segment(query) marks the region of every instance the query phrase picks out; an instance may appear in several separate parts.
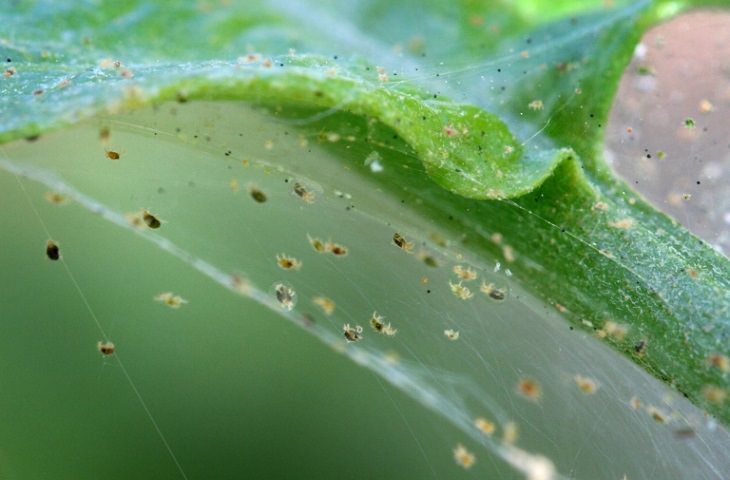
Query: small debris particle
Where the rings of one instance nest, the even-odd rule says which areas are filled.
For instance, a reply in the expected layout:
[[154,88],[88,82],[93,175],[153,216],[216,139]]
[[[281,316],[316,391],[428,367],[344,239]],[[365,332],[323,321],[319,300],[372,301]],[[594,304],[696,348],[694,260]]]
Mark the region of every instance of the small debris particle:
[[398,363],[400,360],[400,358],[397,352],[391,351],[387,351],[383,356],[383,360],[390,365],[394,365]]
[[534,111],[541,110],[544,108],[544,104],[543,104],[542,100],[533,100],[528,104],[528,108],[529,108]]
[[641,76],[652,76],[655,74],[654,70],[651,66],[645,65],[639,65],[636,70],[636,73]]
[[705,399],[709,402],[718,405],[724,404],[728,396],[728,392],[724,389],[715,385],[708,385],[703,386],[702,392]]
[[525,59],[529,58],[529,52],[528,50],[524,50],[520,52],[520,56]]
[[656,155],[659,160],[662,160],[666,158],[666,152],[660,150],[656,152]]
[[393,234],[393,240],[394,244],[403,250],[410,253],[414,249],[414,244],[398,233]]
[[384,317],[375,312],[374,311],[369,321],[369,322],[373,329],[379,333],[389,336],[393,336],[397,333],[397,329],[394,329],[390,323],[384,323]]
[[599,201],[594,204],[593,207],[596,210],[607,211],[609,208],[608,204],[604,202]]
[[302,184],[296,181],[293,188],[293,192],[300,198],[307,203],[310,204],[314,203],[316,197],[315,193]]
[[500,245],[503,240],[503,236],[500,232],[496,232],[491,235],[490,236],[490,240],[497,245]]
[[118,152],[111,150],[105,150],[105,157],[111,160],[116,160],[120,159],[120,155]]
[[487,283],[483,281],[480,286],[480,291],[487,295],[494,300],[501,301],[505,299],[506,295],[505,291],[496,287],[493,283]]
[[318,296],[313,298],[312,302],[316,305],[328,316],[332,315],[336,307],[335,302],[329,298],[322,296]]
[[50,203],[54,205],[66,205],[68,202],[68,198],[62,194],[57,192],[49,191],[44,194],[44,198]]
[[630,399],[629,403],[630,407],[634,410],[636,410],[640,409],[642,404],[641,400],[634,396]]
[[491,436],[496,430],[496,425],[492,422],[484,418],[480,417],[475,419],[475,424],[476,428],[486,435]]
[[294,307],[296,302],[296,292],[292,289],[283,283],[279,283],[274,286],[275,294],[281,308],[287,311],[291,311]]
[[696,125],[695,120],[692,118],[688,117],[684,120],[684,124],[685,128],[690,129],[694,129]]
[[673,432],[674,438],[682,440],[689,439],[694,437],[696,433],[692,427],[686,426],[674,430]]
[[232,192],[235,193],[239,191],[240,187],[238,180],[236,178],[232,178],[229,182],[229,187]]
[[505,145],[503,149],[503,154],[505,155],[509,155],[513,153],[515,149],[514,146],[510,145]]
[[97,344],[97,348],[99,352],[106,356],[109,356],[115,353],[115,346],[112,342],[108,341],[98,341]]
[[265,193],[261,190],[254,186],[250,186],[252,187],[249,187],[249,193],[252,198],[258,203],[263,203],[267,201],[267,197]]
[[523,378],[518,381],[516,388],[517,393],[518,393],[527,399],[533,401],[538,401],[542,395],[542,391],[540,386],[538,382],[533,379],[529,378]]
[[145,225],[141,211],[137,211],[139,212],[129,213],[125,214],[125,217],[130,225],[134,228],[141,229],[145,227]]
[[105,142],[109,140],[111,135],[111,131],[110,131],[109,127],[101,127],[99,131],[99,139],[103,142]]
[[43,95],[44,91],[43,89],[37,89],[32,92],[32,94],[35,96],[39,96]]
[[453,283],[449,280],[449,285],[452,293],[458,298],[462,300],[467,300],[473,297],[473,294],[469,288],[465,286],[463,286],[461,280],[457,283]]
[[161,293],[154,297],[154,301],[155,300],[164,304],[174,309],[178,309],[181,305],[189,302],[178,295],[175,295],[171,292],[165,292]]
[[279,267],[285,270],[299,270],[302,265],[301,261],[293,257],[291,257],[285,254],[277,254],[276,257],[277,263]]
[[690,200],[692,196],[690,193],[683,193],[682,195],[682,199],[686,201]]
[[245,56],[239,57],[237,60],[238,63],[246,64],[249,63],[253,63],[257,62],[261,60],[261,55],[256,53],[250,53]]
[[705,99],[704,99],[700,101],[699,106],[699,111],[702,113],[708,113],[713,111],[714,110],[714,106],[709,100]]
[[446,329],[448,330],[444,330],[444,334],[449,340],[454,341],[458,340],[460,335],[458,331],[451,329]]
[[687,275],[691,278],[693,279],[697,279],[699,275],[699,273],[696,269],[689,267],[686,270]]
[[708,356],[707,360],[709,364],[713,367],[717,368],[724,373],[730,373],[730,359],[725,355],[718,353],[713,353]]
[[158,229],[161,225],[161,221],[154,215],[147,210],[143,210],[142,214],[142,218],[144,222],[149,228],[154,229]]
[[620,341],[624,339],[628,332],[628,328],[626,325],[622,324],[609,320],[604,323],[603,328],[599,332],[601,331],[605,334],[602,336],[609,336],[615,339]]
[[668,415],[664,412],[658,408],[652,405],[651,405],[646,408],[646,412],[650,415],[652,419],[658,423],[663,423],[661,424],[667,423],[668,419]]
[[383,83],[388,81],[388,76],[386,72],[384,67],[378,66],[376,69],[378,76],[378,80],[382,83]]
[[435,258],[429,255],[423,255],[422,257],[422,261],[428,266],[433,268],[437,268],[439,266],[438,263]]
[[502,441],[508,444],[514,444],[517,440],[519,433],[518,425],[514,422],[510,421],[505,424],[503,428],[503,432]]
[[502,248],[503,257],[507,263],[511,263],[515,261],[516,259],[516,255],[512,246],[508,245],[504,245]]
[[469,267],[464,267],[461,265],[456,265],[453,267],[453,271],[462,281],[471,281],[477,279],[477,274],[474,270]]
[[589,395],[594,394],[598,389],[598,385],[596,381],[588,377],[577,374],[574,378],[575,383],[582,393]]
[[634,223],[634,220],[630,218],[624,218],[626,219],[621,219],[614,221],[610,221],[609,220],[608,225],[614,228],[620,229],[627,230],[633,227]]
[[450,137],[454,137],[458,135],[459,135],[459,131],[451,125],[447,125],[442,128],[443,133],[447,136]]
[[382,157],[377,151],[373,150],[364,160],[364,165],[370,168],[371,172],[376,173],[381,173],[384,169],[382,162]]
[[264,142],[264,148],[267,150],[272,150],[274,147],[274,142],[271,140],[269,139]]
[[330,142],[331,143],[335,143],[340,141],[341,140],[341,136],[339,133],[335,132],[327,132],[325,136],[326,140]]
[[57,261],[61,258],[59,245],[53,240],[48,240],[46,246],[46,254],[47,258],[53,261]]
[[363,330],[361,326],[352,327],[348,324],[343,325],[343,333],[348,343],[352,343],[361,340],[363,336],[362,333]]
[[554,305],[556,309],[557,310],[561,313],[565,313],[569,310],[566,307],[559,303],[555,303]]
[[457,444],[453,451],[454,459],[458,465],[465,469],[470,469],[474,464],[476,460],[474,455],[470,452],[461,444]]
[[233,275],[231,278],[231,286],[236,293],[246,296],[250,296],[252,289],[251,282],[247,279],[238,275]]

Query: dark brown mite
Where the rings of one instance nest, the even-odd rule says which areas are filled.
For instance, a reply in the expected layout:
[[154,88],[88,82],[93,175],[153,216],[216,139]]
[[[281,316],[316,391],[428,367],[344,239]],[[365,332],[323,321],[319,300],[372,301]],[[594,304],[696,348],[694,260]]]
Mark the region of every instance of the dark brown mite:
[[426,265],[430,267],[436,268],[438,267],[438,263],[437,262],[433,257],[429,256],[423,256],[423,261]]
[[294,192],[300,197],[304,197],[307,193],[307,189],[301,184],[297,182],[297,183],[294,184]]
[[333,244],[330,251],[336,256],[343,256],[347,255],[348,252],[346,248],[342,246],[337,244]]
[[56,261],[60,259],[60,250],[58,245],[52,240],[48,240],[46,247],[46,253],[47,257],[51,260]]
[[160,220],[150,213],[146,211],[144,211],[143,216],[143,220],[148,227],[152,229],[156,229],[160,227],[162,225],[161,224]]
[[634,349],[635,353],[640,354],[642,354],[644,350],[646,345],[646,341],[645,340],[641,340],[634,345]]
[[107,150],[106,153],[106,157],[112,160],[117,160],[120,158],[120,154],[118,152],[110,150]]
[[494,288],[489,294],[489,295],[492,299],[500,301],[505,299],[505,295],[504,291]]
[[405,238],[400,235],[399,233],[395,233],[393,236],[393,241],[395,245],[401,248],[405,248],[406,242]]
[[256,188],[251,188],[250,190],[250,194],[253,199],[258,203],[262,203],[266,202],[267,198],[263,191],[260,190]]

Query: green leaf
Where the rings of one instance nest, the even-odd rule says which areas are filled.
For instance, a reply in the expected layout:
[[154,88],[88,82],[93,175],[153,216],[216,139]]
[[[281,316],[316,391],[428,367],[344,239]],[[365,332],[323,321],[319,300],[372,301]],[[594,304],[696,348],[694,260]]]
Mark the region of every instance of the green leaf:
[[[640,442],[652,443],[665,476],[700,471],[707,476],[726,467],[727,431],[693,421],[698,412],[681,398],[662,405],[666,390],[597,341],[597,337],[728,425],[729,403],[707,395],[707,386],[728,392],[729,382],[721,360],[730,356],[730,262],[642,200],[612,174],[602,159],[602,131],[620,76],[645,28],[688,6],[674,2],[635,2],[613,8],[589,8],[582,2],[477,3],[479,2],[274,2],[182,6],[145,2],[64,6],[43,2],[22,2],[2,18],[13,30],[0,45],[6,68],[0,100],[3,183],[36,228],[23,225],[4,237],[6,259],[27,258],[31,276],[24,283],[5,278],[13,321],[31,316],[26,285],[32,279],[65,285],[62,292],[51,292],[35,315],[48,315],[54,303],[79,296],[89,311],[64,311],[62,319],[91,315],[96,324],[78,331],[78,350],[52,345],[52,352],[75,359],[63,378],[83,371],[78,392],[93,391],[94,345],[98,335],[119,344],[117,391],[130,384],[182,476],[195,468],[172,452],[191,449],[184,430],[157,427],[161,408],[148,408],[148,395],[169,406],[144,367],[157,359],[150,353],[169,331],[152,296],[168,289],[200,293],[180,308],[183,325],[177,334],[194,350],[193,339],[217,325],[218,309],[207,297],[248,313],[267,306],[439,413],[449,427],[416,413],[436,430],[424,456],[445,455],[428,466],[436,477],[454,475],[450,449],[469,438],[532,479],[553,473],[608,478],[649,476]],[[519,416],[523,436],[516,446],[482,434],[472,422],[482,415],[497,423],[500,431]],[[140,276],[132,288],[106,276],[101,289],[97,261],[116,273],[131,264]],[[677,444],[671,430],[690,429],[710,446],[700,455]],[[312,251],[307,236],[339,242],[350,252],[344,258]],[[203,287],[178,273],[163,253],[169,254],[216,282]],[[163,220],[160,230],[139,229],[124,216],[144,208]],[[533,403],[514,393],[515,385],[529,376],[538,379],[543,397]],[[374,309],[400,330],[392,340],[371,329],[367,323]],[[60,241],[64,270],[41,257],[46,235]],[[572,383],[586,374],[603,386],[593,402]],[[564,404],[575,405],[581,416],[570,439],[559,433],[567,421]],[[43,184],[76,204],[65,209],[42,202]],[[478,455],[477,470],[501,477],[515,472]],[[331,319],[311,303],[321,294],[338,299]],[[276,253],[303,260],[300,272],[277,269]],[[365,326],[363,341],[345,343],[343,323]],[[296,290],[297,306],[282,309],[280,284]],[[483,286],[453,277],[456,266],[476,271]],[[110,320],[129,308],[136,312],[145,324]],[[591,447],[581,445],[596,427],[605,432],[606,440]],[[651,407],[639,417],[627,406],[634,395]],[[284,333],[266,327],[259,332],[270,346]],[[255,301],[221,297],[220,285]],[[595,471],[596,458],[622,458]],[[442,332],[458,329],[461,339],[451,343]],[[123,308],[113,300],[121,291],[129,292]],[[173,356],[186,355],[165,344],[159,348]],[[105,148],[120,154],[118,161],[105,158]],[[252,191],[263,192],[263,204],[249,197]],[[7,224],[14,213],[6,206],[2,211]],[[206,371],[199,370],[194,381],[205,382]],[[32,332],[45,336],[46,321]],[[23,264],[8,270],[21,278]],[[604,417],[593,427],[584,418]],[[287,347],[301,352],[298,338]]]

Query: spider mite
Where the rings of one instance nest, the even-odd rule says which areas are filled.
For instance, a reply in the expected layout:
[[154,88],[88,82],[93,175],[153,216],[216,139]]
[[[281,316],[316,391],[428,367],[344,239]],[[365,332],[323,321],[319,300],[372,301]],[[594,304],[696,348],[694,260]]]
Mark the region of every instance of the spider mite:
[[161,223],[159,219],[154,215],[147,210],[143,210],[142,217],[143,221],[148,227],[152,229],[156,229],[160,227]]
[[254,186],[250,186],[249,189],[249,193],[252,198],[258,203],[263,203],[267,201],[267,197],[265,193],[261,190]]
[[105,150],[105,157],[111,160],[116,160],[120,159],[120,153],[116,152],[118,151],[109,150]]
[[362,339],[362,332],[363,330],[361,326],[352,327],[348,324],[343,325],[343,332],[344,336],[349,343],[356,342]]
[[112,355],[115,351],[115,346],[112,342],[108,341],[98,341],[97,344],[97,348],[99,352],[106,356]]
[[413,250],[414,244],[406,239],[400,234],[396,232],[393,236],[393,240],[394,244],[403,250],[407,252],[411,252]]

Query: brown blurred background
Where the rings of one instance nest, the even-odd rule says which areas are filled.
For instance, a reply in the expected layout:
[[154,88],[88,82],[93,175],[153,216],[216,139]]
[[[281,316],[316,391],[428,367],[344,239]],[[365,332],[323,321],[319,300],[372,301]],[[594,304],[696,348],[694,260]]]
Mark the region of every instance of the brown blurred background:
[[730,255],[730,13],[705,11],[685,15],[649,31],[635,51],[634,57],[621,82],[607,132],[607,157],[622,176],[656,206],[669,214],[726,255]]

